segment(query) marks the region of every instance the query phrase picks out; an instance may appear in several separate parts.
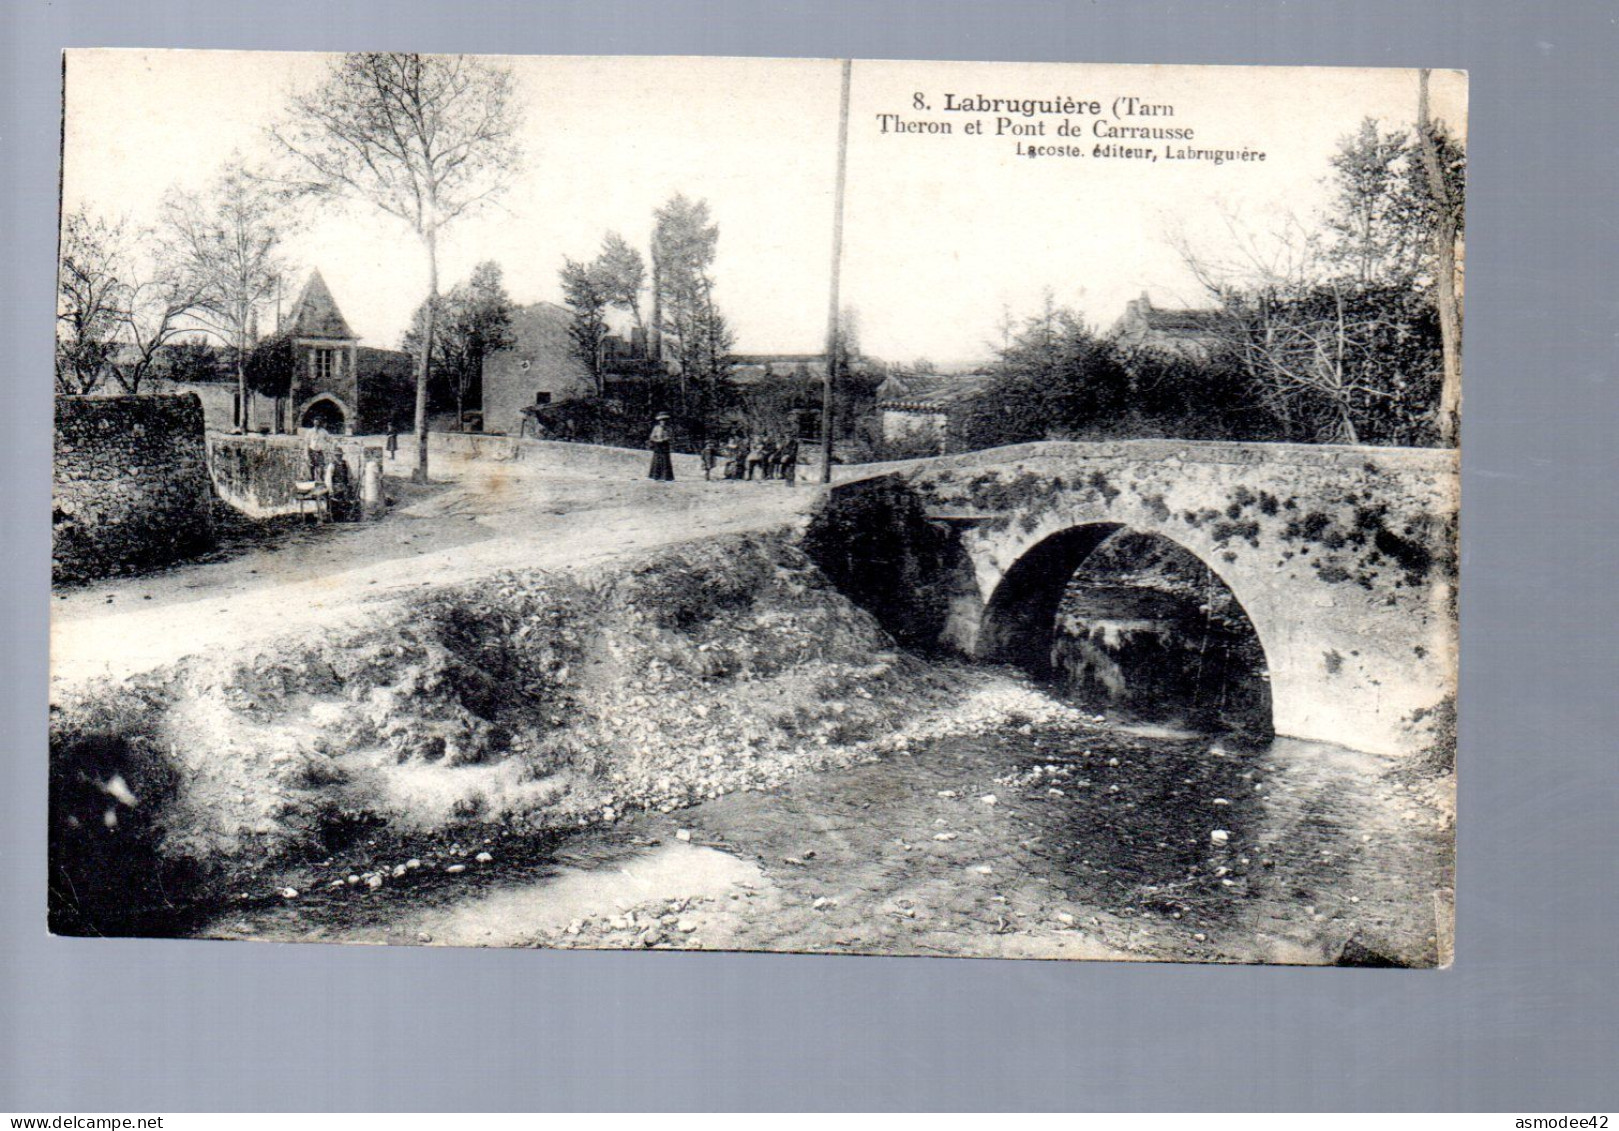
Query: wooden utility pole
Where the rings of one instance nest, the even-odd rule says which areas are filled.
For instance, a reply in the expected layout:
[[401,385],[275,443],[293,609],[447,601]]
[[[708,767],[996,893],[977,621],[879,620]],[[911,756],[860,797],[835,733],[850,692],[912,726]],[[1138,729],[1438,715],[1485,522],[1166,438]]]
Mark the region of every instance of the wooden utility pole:
[[840,301],[839,294],[843,232],[851,69],[851,60],[845,59],[841,65],[841,87],[837,166],[827,331],[826,377],[823,393],[822,420],[822,458],[821,483],[830,483],[833,449],[834,396],[840,347],[839,334]]

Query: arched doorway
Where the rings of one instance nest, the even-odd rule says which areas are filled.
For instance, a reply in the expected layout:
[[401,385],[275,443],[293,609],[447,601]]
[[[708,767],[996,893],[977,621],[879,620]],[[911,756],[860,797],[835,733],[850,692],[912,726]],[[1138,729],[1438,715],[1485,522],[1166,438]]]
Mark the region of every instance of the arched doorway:
[[346,432],[347,414],[344,408],[335,398],[324,395],[311,400],[304,408],[299,419],[299,427],[304,428],[320,427],[331,433],[340,434]]
[[1030,548],[1006,573],[985,608],[978,651],[986,659],[1014,663],[1055,684],[1085,707],[1122,718],[1207,730],[1233,730],[1268,736],[1274,729],[1266,654],[1246,611],[1219,575],[1188,549],[1170,538],[1113,524],[1090,524],[1061,531]]

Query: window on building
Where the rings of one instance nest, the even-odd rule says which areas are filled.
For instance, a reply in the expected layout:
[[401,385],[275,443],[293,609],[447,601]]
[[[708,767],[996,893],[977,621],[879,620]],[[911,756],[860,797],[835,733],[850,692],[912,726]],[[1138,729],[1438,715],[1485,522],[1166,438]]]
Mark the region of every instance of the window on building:
[[552,401],[552,393],[545,391],[538,391],[535,395],[534,405],[549,405]]
[[319,382],[328,381],[332,378],[336,362],[336,350],[330,349],[316,349],[313,354],[314,379]]

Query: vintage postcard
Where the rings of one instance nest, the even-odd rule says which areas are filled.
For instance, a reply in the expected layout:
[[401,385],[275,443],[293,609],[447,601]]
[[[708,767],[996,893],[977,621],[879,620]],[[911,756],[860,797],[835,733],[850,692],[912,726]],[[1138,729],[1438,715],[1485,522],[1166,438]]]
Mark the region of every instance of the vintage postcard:
[[55,413],[49,919],[57,934],[459,946],[664,949],[1435,967],[1452,959],[1460,400],[1467,77],[1444,70],[77,50],[65,54]]

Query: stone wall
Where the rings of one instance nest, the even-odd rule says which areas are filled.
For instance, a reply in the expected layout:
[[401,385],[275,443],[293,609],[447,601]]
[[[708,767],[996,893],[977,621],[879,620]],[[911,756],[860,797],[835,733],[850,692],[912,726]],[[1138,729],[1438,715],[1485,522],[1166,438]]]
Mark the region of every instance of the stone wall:
[[[256,518],[296,513],[299,509],[294,484],[310,479],[309,441],[304,436],[208,434],[208,465],[215,491],[221,499],[243,513]],[[342,453],[356,482],[362,467],[362,449],[367,446],[381,448],[381,441],[327,436],[326,444]]]
[[206,550],[213,544],[212,501],[205,450],[203,406],[195,395],[57,397],[55,403],[55,442],[53,496],[53,580],[84,580],[163,564]]
[[[235,402],[238,389],[234,380],[227,382],[181,382],[149,379],[142,387],[148,394],[192,394],[197,396],[202,405],[205,429],[225,431],[235,427]],[[271,399],[261,397],[257,400],[255,422],[268,424],[271,418]]]
[[[651,456],[648,450],[585,443],[541,440],[505,435],[430,432],[428,450],[480,459],[525,460],[554,464],[569,470],[630,477],[647,475]],[[700,478],[702,473],[700,457],[676,452],[672,458],[677,478]],[[414,442],[414,437],[400,436],[401,451]]]

